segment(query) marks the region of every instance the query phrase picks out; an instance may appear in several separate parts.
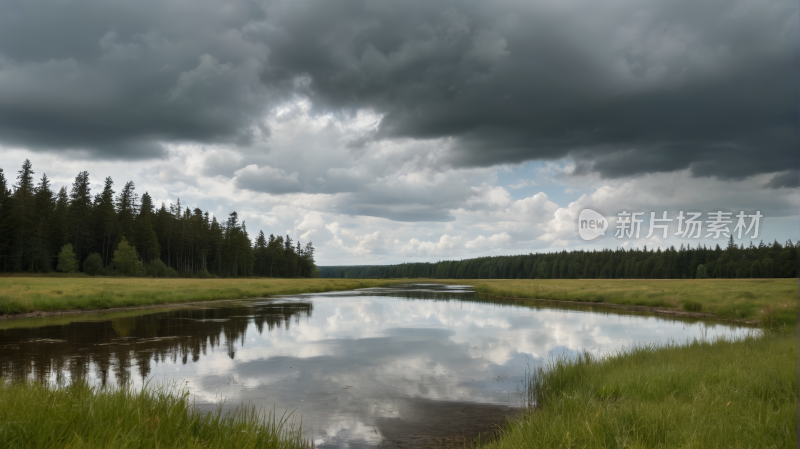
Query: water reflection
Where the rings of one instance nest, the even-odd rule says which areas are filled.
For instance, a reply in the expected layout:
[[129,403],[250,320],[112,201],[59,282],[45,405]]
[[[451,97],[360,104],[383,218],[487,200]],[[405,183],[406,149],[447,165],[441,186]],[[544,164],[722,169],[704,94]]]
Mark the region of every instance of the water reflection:
[[151,379],[184,379],[200,404],[237,403],[244,399],[269,408],[296,410],[303,418],[304,430],[322,447],[418,446],[456,435],[468,436],[498,423],[518,401],[515,393],[529,360],[541,360],[555,354],[570,354],[579,350],[608,351],[631,342],[712,337],[721,334],[738,335],[748,330],[739,326],[614,313],[583,307],[536,306],[484,300],[464,287],[421,285],[246,301],[200,308],[142,312],[133,316],[67,321],[60,317],[60,324],[0,329],[0,376],[16,379],[24,378],[65,383],[78,378],[93,382],[140,385]]
[[256,307],[250,304],[220,308],[199,308],[157,313],[143,313],[138,316],[101,320],[73,321],[66,324],[26,328],[22,327],[0,330],[0,376],[16,380],[27,379],[62,383],[76,379],[86,380],[91,371],[103,386],[108,382],[110,374],[118,385],[127,385],[135,374],[140,380],[146,380],[153,364],[197,362],[215,348],[223,349],[227,356],[234,360],[238,343],[243,346],[249,328],[261,335],[280,327],[289,332],[292,321],[298,324],[301,318],[310,317],[313,309],[312,303],[279,301]]

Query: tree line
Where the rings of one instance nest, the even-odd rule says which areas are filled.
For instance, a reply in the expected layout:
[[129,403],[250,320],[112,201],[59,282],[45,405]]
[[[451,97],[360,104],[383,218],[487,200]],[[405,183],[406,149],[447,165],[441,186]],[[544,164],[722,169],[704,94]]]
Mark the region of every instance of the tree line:
[[30,272],[47,273],[56,270],[68,272],[82,271],[92,274],[151,276],[219,276],[310,277],[318,275],[311,241],[304,246],[287,236],[266,236],[261,230],[252,242],[245,224],[234,210],[223,222],[198,208],[191,209],[182,205],[180,199],[174,204],[156,206],[148,192],[138,195],[133,181],[129,181],[116,193],[112,177],[106,177],[102,191],[92,195],[88,171],[82,171],[76,177],[70,189],[65,186],[54,192],[46,173],[36,183],[31,162],[26,159],[16,176],[16,184],[11,185],[0,167],[0,269],[4,272]]
[[416,278],[461,279],[617,279],[627,278],[650,279],[741,278],[779,278],[794,277],[798,275],[798,254],[800,243],[793,244],[791,240],[782,245],[776,241],[770,245],[760,242],[758,246],[752,243],[747,247],[735,245],[732,235],[725,250],[718,245],[714,249],[704,246],[661,249],[605,249],[601,251],[578,251],[476,258],[457,261],[442,261],[434,263],[411,263],[381,266],[325,266],[319,268],[321,277],[332,278]]

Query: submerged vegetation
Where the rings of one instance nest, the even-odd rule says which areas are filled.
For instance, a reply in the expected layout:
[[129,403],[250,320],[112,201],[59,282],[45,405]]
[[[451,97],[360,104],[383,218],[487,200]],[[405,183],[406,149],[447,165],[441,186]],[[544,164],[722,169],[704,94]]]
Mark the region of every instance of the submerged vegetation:
[[226,447],[235,448],[302,448],[310,446],[302,439],[300,426],[295,424],[293,415],[278,416],[275,411],[265,413],[252,407],[241,407],[225,413],[220,407],[214,412],[201,411],[188,401],[189,393],[174,386],[153,387],[136,391],[126,388],[95,388],[79,382],[61,388],[37,383],[16,383],[0,381],[0,439],[5,447],[38,447],[191,448]]
[[149,279],[145,282],[135,278],[126,278],[77,276],[69,277],[55,275],[51,276],[0,276],[0,316],[37,311],[50,311],[100,309],[182,303],[189,302],[234,299],[331,291],[350,290],[360,288],[385,286],[393,282],[384,280],[276,279],[243,278],[235,279]]
[[520,418],[509,423],[494,442],[485,444],[485,448],[568,447],[593,448],[669,448],[676,447],[695,448],[716,447],[735,448],[795,446],[795,359],[793,337],[785,330],[767,331],[740,339],[721,339],[711,342],[694,341],[681,344],[674,342],[658,345],[640,345],[621,350],[615,355],[599,357],[584,353],[572,358],[557,358],[535,368],[523,393],[531,409]]

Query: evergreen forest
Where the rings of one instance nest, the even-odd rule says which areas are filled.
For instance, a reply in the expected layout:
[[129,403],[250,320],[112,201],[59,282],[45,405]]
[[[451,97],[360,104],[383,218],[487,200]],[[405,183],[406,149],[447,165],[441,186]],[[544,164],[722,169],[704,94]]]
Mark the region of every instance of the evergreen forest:
[[116,192],[111,177],[105,178],[102,191],[92,194],[88,171],[79,172],[69,190],[66,185],[55,192],[46,174],[37,179],[30,160],[25,160],[13,184],[0,167],[0,272],[48,273],[53,271],[72,272],[81,271],[91,275],[116,275],[170,277],[226,277],[249,276],[274,277],[308,277],[319,276],[314,260],[314,249],[310,241],[304,246],[287,236],[266,236],[261,230],[252,242],[245,223],[234,210],[222,221],[198,208],[185,207],[178,198],[176,203],[157,206],[147,192],[137,195],[133,181],[129,181]]
[[434,263],[411,263],[381,266],[320,266],[320,276],[328,278],[424,278],[447,279],[683,279],[710,278],[785,278],[798,276],[798,254],[800,243],[793,244],[791,240],[782,245],[776,241],[770,245],[760,242],[757,246],[752,243],[747,247],[736,245],[731,236],[725,249],[717,245],[714,249],[704,246],[661,249],[624,249],[593,251],[578,251],[476,258],[457,261],[442,261]]

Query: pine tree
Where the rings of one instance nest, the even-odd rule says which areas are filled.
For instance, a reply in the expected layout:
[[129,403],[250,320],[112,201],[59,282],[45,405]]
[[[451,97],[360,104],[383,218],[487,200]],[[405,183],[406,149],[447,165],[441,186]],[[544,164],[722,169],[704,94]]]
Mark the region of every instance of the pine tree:
[[14,187],[14,191],[11,198],[11,222],[12,230],[11,235],[14,240],[14,250],[13,257],[15,270],[20,271],[26,268],[27,263],[32,259],[28,251],[32,238],[30,230],[33,226],[34,198],[35,190],[33,177],[34,173],[30,160],[26,159],[18,173],[17,179],[18,183]]
[[147,191],[141,196],[141,202],[139,208],[139,216],[151,216],[155,213],[154,204],[151,197]]
[[286,235],[284,242],[284,277],[295,277],[296,263],[296,256],[293,245],[293,242],[289,235]]
[[30,270],[33,271],[48,272],[52,271],[52,260],[50,250],[50,239],[52,232],[53,223],[52,218],[55,207],[54,195],[50,187],[50,183],[46,174],[43,174],[39,184],[35,190],[34,199],[33,222],[31,248],[30,255],[31,253]]
[[68,209],[68,234],[70,242],[74,244],[74,250],[78,261],[83,260],[90,251],[94,240],[91,233],[92,199],[88,172],[84,171],[77,175],[70,191],[70,201]]
[[9,201],[11,193],[8,186],[3,169],[0,167],[0,268],[3,271],[8,271],[7,262],[11,246],[11,215],[9,205]]
[[114,199],[113,181],[111,177],[105,177],[103,192],[96,199],[93,209],[93,225],[96,245],[95,250],[99,251],[100,256],[104,266],[109,266],[111,257],[111,250],[115,241],[116,215]]
[[124,236],[130,240],[132,236],[134,220],[138,213],[138,197],[135,192],[135,185],[133,181],[128,181],[118,195],[115,202],[117,217],[117,235],[121,237]]
[[154,210],[152,199],[146,191],[142,196],[139,212],[134,221],[132,234],[132,239],[136,247],[140,249],[142,259],[148,263],[160,257],[160,247],[156,233],[153,226]]
[[266,276],[267,274],[268,261],[267,248],[267,241],[263,231],[260,230],[254,245],[255,259],[254,263],[255,265],[255,274],[259,276]]
[[[318,272],[316,269],[314,254],[315,251],[312,242],[308,241],[303,252],[304,277],[318,277]],[[448,273],[447,278],[451,278],[456,277]]]
[[58,254],[63,245],[68,242],[68,228],[67,221],[68,215],[69,199],[66,187],[62,187],[59,191],[55,198],[55,204],[52,216],[52,225],[50,229],[51,234],[49,238],[50,244],[50,254]]
[[223,275],[223,256],[225,243],[224,230],[215,217],[212,217],[212,219],[209,230],[209,253],[212,255],[213,259],[211,266],[217,275]]
[[267,244],[267,251],[269,258],[269,277],[278,277],[282,271],[280,267],[283,265],[283,238],[280,236],[276,237],[271,234]]
[[247,231],[246,221],[243,221],[239,238],[239,249],[241,252],[241,263],[240,261],[242,275],[247,276],[252,276],[253,274],[254,255],[253,246]]
[[200,263],[202,271],[207,272],[209,271],[207,263],[210,245],[210,221],[208,212],[203,212],[200,227],[200,231],[198,239],[198,246],[201,252],[200,256],[201,258]]

